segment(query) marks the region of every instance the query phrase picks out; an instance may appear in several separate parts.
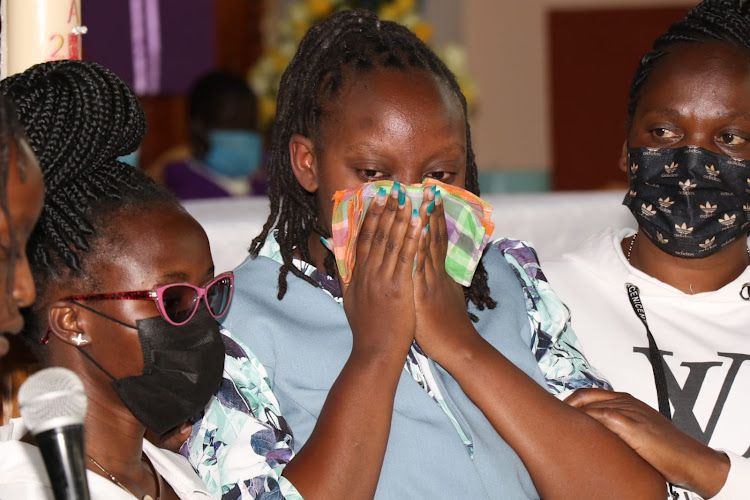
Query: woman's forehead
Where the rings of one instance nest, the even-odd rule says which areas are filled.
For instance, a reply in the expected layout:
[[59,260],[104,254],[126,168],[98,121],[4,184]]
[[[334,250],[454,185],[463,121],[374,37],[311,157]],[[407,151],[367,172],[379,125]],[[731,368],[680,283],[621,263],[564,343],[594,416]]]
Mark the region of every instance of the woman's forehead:
[[429,72],[421,70],[406,70],[383,68],[376,71],[367,72],[351,78],[341,90],[338,97],[326,104],[327,112],[322,123],[323,127],[345,123],[350,127],[354,121],[358,127],[369,127],[376,121],[391,120],[396,116],[426,126],[428,122],[465,122],[463,108],[457,97],[448,84]]

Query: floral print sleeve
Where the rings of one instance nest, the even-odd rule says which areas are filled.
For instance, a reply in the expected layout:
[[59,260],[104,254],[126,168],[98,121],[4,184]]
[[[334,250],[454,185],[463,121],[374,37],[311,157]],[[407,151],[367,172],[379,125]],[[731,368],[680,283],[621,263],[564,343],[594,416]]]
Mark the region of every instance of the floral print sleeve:
[[280,474],[293,455],[292,443],[293,436],[280,412],[278,403],[271,390],[265,369],[249,349],[233,338],[227,330],[223,329],[226,354],[223,379],[219,390],[211,399],[201,419],[194,424],[191,435],[179,451],[188,459],[214,497],[224,500],[244,499],[271,500],[302,500],[301,496],[290,482]]
[[527,312],[532,334],[530,347],[546,379],[549,392],[562,399],[575,390],[581,388],[600,388],[612,390],[611,385],[596,369],[589,364],[580,349],[578,339],[570,324],[570,311],[552,290],[539,265],[538,257],[532,247],[523,241],[504,239],[497,241],[497,246],[519,279],[525,295]]

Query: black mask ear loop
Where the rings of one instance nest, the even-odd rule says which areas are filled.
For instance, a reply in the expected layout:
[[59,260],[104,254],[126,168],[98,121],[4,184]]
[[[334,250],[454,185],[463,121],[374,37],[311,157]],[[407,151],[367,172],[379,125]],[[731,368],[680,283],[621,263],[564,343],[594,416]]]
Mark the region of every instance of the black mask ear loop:
[[[70,302],[100,316],[126,327],[138,330],[137,328],[105,314],[81,303],[74,300],[70,300]],[[117,380],[104,368],[85,350],[82,347],[78,346],[75,348],[77,348],[82,355],[83,355],[105,374],[112,380]]]
[[[638,287],[630,283],[625,284],[631,305],[635,313],[639,318],[645,327],[649,344],[649,358],[652,368],[656,388],[659,411],[666,418],[671,421],[671,412],[668,394],[668,390],[663,359],[660,354],[658,347],[648,325],[644,308],[640,299]],[[674,489],[673,483],[668,483],[669,492],[673,499],[677,500],[680,496]]]

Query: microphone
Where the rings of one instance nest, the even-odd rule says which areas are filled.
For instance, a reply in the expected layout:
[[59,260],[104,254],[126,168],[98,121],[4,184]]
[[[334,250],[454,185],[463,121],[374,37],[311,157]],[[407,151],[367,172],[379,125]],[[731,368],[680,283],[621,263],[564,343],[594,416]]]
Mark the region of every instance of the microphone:
[[55,367],[42,370],[28,378],[18,392],[19,411],[41,452],[54,494],[55,500],[90,500],[86,474],[83,425],[87,404],[87,399],[83,384],[75,373],[65,368]]

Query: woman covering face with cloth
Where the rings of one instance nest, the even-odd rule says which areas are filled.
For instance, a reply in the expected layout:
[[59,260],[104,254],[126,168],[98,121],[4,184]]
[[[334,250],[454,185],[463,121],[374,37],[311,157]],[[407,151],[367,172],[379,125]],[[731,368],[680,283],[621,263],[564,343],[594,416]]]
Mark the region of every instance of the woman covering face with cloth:
[[594,390],[578,392],[568,400],[615,431],[671,482],[686,489],[679,498],[746,498],[750,477],[750,429],[747,425],[750,388],[750,275],[747,239],[750,219],[750,2],[739,0],[705,0],[656,40],[653,51],[643,57],[632,82],[627,139],[622,153],[621,168],[629,173],[630,187],[624,201],[637,219],[638,229],[611,229],[587,241],[578,251],[544,266],[550,281],[572,311],[572,323],[591,362],[602,369],[618,393]]

